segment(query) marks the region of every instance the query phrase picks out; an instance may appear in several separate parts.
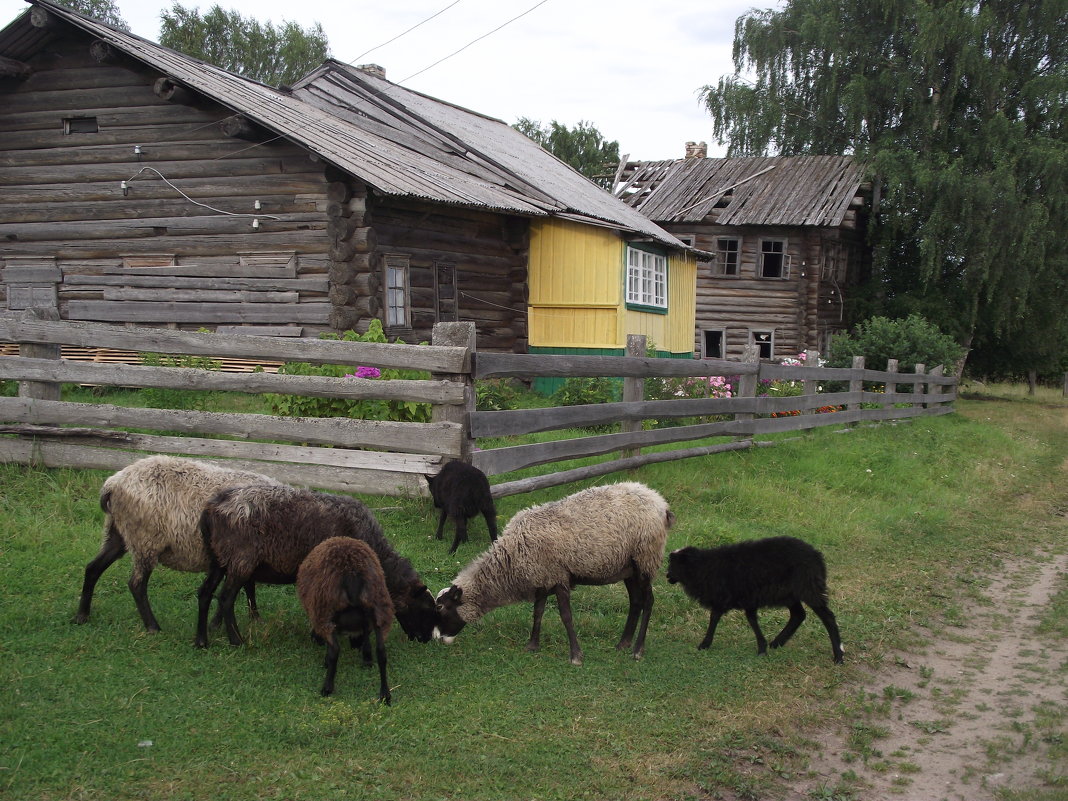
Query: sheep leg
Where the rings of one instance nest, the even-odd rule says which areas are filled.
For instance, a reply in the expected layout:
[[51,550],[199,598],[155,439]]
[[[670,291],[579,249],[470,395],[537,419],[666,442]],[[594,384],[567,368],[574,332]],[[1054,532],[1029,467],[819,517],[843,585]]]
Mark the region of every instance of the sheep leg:
[[147,589],[148,582],[156,563],[155,558],[135,553],[133,569],[128,584],[129,588],[146,629],[150,632],[158,632],[160,627],[153,613],[148,600]]
[[245,592],[249,610],[249,614],[250,620],[259,620],[260,616],[258,609],[256,598],[255,582],[251,580],[246,582],[243,588]]
[[325,662],[326,674],[321,690],[321,696],[328,696],[332,694],[334,690],[334,684],[340,650],[336,633],[331,634],[330,638],[327,642],[327,652]]
[[[387,658],[384,640],[381,629],[377,627],[375,629],[376,653],[377,664],[379,668],[380,680],[379,699],[387,705],[391,705],[391,695],[386,675]],[[365,642],[369,644],[369,637],[365,637]]]
[[364,667],[371,667],[372,663],[371,643],[369,635],[366,633],[359,637],[359,645],[361,652],[362,661]]
[[221,567],[213,562],[209,568],[208,572],[198,591],[198,608],[197,631],[195,637],[194,646],[205,649],[208,645],[208,614],[215,590],[218,585],[222,580],[224,573]]
[[90,612],[92,597],[96,584],[103,572],[112,564],[124,555],[127,549],[118,531],[113,525],[109,524],[105,539],[97,556],[86,565],[83,586],[78,609],[74,622],[79,624],[87,622]]
[[795,602],[789,605],[790,617],[787,623],[783,629],[770,643],[770,647],[774,649],[783,646],[793,635],[806,617],[804,609],[800,602]]
[[228,572],[219,597],[219,610],[224,620],[227,633],[230,644],[236,646],[242,645],[244,641],[237,625],[234,607],[237,595],[244,583]]
[[828,606],[824,605],[812,606],[812,609],[820,619],[827,631],[831,641],[832,647],[833,661],[839,664],[843,663],[844,659],[839,630],[837,624],[835,616]]
[[698,650],[706,650],[712,643],[715,631],[723,613],[714,609],[711,611],[709,624],[704,638],[698,646]]
[[634,659],[640,659],[644,652],[644,643],[651,614],[653,603],[652,578],[648,576],[641,576],[638,582],[642,603],[642,617],[637,638],[634,644],[633,653]]
[[454,553],[460,543],[468,541],[467,530],[467,520],[462,515],[455,520],[455,531],[453,543],[448,554]]
[[443,539],[443,532],[447,517],[447,512],[443,509],[440,514],[439,521],[436,534],[436,539]]
[[535,593],[535,597],[533,611],[533,623],[530,638],[526,647],[527,652],[535,652],[539,650],[540,646],[540,635],[542,620],[547,599],[549,593],[547,590],[537,589]]
[[766,653],[767,647],[767,642],[760,628],[756,608],[745,609],[745,614],[748,622],[755,635],[757,640],[758,654],[762,654]]
[[496,541],[498,533],[496,518],[496,512],[493,503],[489,501],[482,509],[482,514],[485,520],[488,529],[491,542]]
[[555,589],[560,617],[568,636],[570,648],[570,660],[573,665],[583,665],[583,656],[574,628],[570,601],[571,589],[569,585],[559,584]]
[[616,647],[618,651],[630,648],[641,610],[642,598],[638,581],[638,576],[634,575],[624,579],[624,583],[628,593],[629,605],[628,614],[623,632]]

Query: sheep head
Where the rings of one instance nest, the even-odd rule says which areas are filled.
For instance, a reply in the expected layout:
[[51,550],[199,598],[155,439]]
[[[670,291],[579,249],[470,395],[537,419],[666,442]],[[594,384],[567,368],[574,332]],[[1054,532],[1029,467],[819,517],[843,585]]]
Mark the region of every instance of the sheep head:
[[439,617],[435,601],[428,588],[420,583],[409,586],[405,591],[404,596],[396,605],[396,618],[409,639],[424,642],[431,640],[439,624]]
[[669,553],[667,573],[666,575],[669,583],[674,584],[684,580],[686,572],[686,567],[694,550],[692,546],[687,546]]
[[436,601],[437,613],[439,620],[438,631],[442,639],[447,642],[451,642],[453,637],[459,633],[467,623],[459,615],[459,609],[462,603],[463,590],[455,585],[451,585],[439,592]]

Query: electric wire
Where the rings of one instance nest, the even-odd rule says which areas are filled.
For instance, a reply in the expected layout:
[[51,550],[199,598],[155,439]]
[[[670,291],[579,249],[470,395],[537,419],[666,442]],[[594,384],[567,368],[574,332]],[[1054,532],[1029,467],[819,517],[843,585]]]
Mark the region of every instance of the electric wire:
[[378,49],[390,44],[435,18],[459,3],[461,0],[455,0],[444,8],[413,26],[395,36],[387,41],[373,47],[356,56],[347,63],[352,64]]

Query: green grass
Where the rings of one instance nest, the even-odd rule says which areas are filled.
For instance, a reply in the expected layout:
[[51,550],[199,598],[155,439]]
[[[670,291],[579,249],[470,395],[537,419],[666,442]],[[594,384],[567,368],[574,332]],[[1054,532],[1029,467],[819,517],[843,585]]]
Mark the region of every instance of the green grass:
[[[623,586],[577,588],[572,602],[586,664],[572,667],[555,607],[547,612],[541,653],[527,654],[530,605],[501,608],[462,632],[453,645],[408,643],[397,626],[388,641],[393,707],[375,703],[376,678],[345,650],[333,699],[319,698],[323,652],[312,644],[291,587],[261,589],[262,622],[251,626],[239,615],[249,645],[234,649],[217,632],[206,652],[192,648],[198,576],[157,569],[149,593],[163,632],[145,635],[126,586],[130,559],[120,561],[100,579],[89,624],[71,625],[85,564],[98,549],[102,519],[96,497],[105,472],[0,468],[0,798],[25,799],[501,799],[683,799],[730,791],[742,799],[774,796],[774,783],[804,769],[805,734],[852,703],[862,667],[879,664],[924,621],[952,619],[1005,556],[1064,546],[1068,426],[1063,407],[996,401],[961,401],[962,414],[840,433],[822,430],[779,446],[662,464],[602,480],[640,479],[664,493],[679,518],[668,548],[779,534],[800,536],[823,550],[828,564],[832,602],[846,643],[846,665],[833,666],[826,634],[812,617],[785,648],[760,658],[743,615],[727,615],[710,650],[696,652],[708,615],[659,577],[646,657],[640,663],[614,650],[626,610]],[[436,517],[427,500],[366,497],[387,530],[435,592],[488,543],[481,520],[471,524],[471,541],[449,558],[449,541],[432,540]],[[501,523],[523,506],[560,497],[595,481],[500,500]],[[768,610],[761,615],[768,633],[784,624],[785,612]],[[849,797],[848,788],[827,788],[825,797]]]

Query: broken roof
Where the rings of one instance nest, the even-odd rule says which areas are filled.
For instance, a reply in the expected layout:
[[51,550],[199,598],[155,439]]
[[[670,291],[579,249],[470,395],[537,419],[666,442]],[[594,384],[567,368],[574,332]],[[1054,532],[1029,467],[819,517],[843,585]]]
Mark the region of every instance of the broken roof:
[[614,190],[615,195],[652,220],[660,223],[702,221],[715,210],[715,223],[721,225],[840,226],[863,182],[863,168],[851,156],[780,156],[737,158],[692,158],[662,161],[627,163]]
[[[686,247],[680,241],[503,122],[402,87],[336,61],[328,61],[287,92],[235,74],[45,0],[27,0],[125,54],[145,63],[182,86],[192,89],[310,151],[373,187],[380,193],[531,216],[551,216],[618,229],[640,238],[650,238],[678,248]],[[52,30],[33,26],[28,10],[0,32],[0,57],[25,61],[56,37]]]

